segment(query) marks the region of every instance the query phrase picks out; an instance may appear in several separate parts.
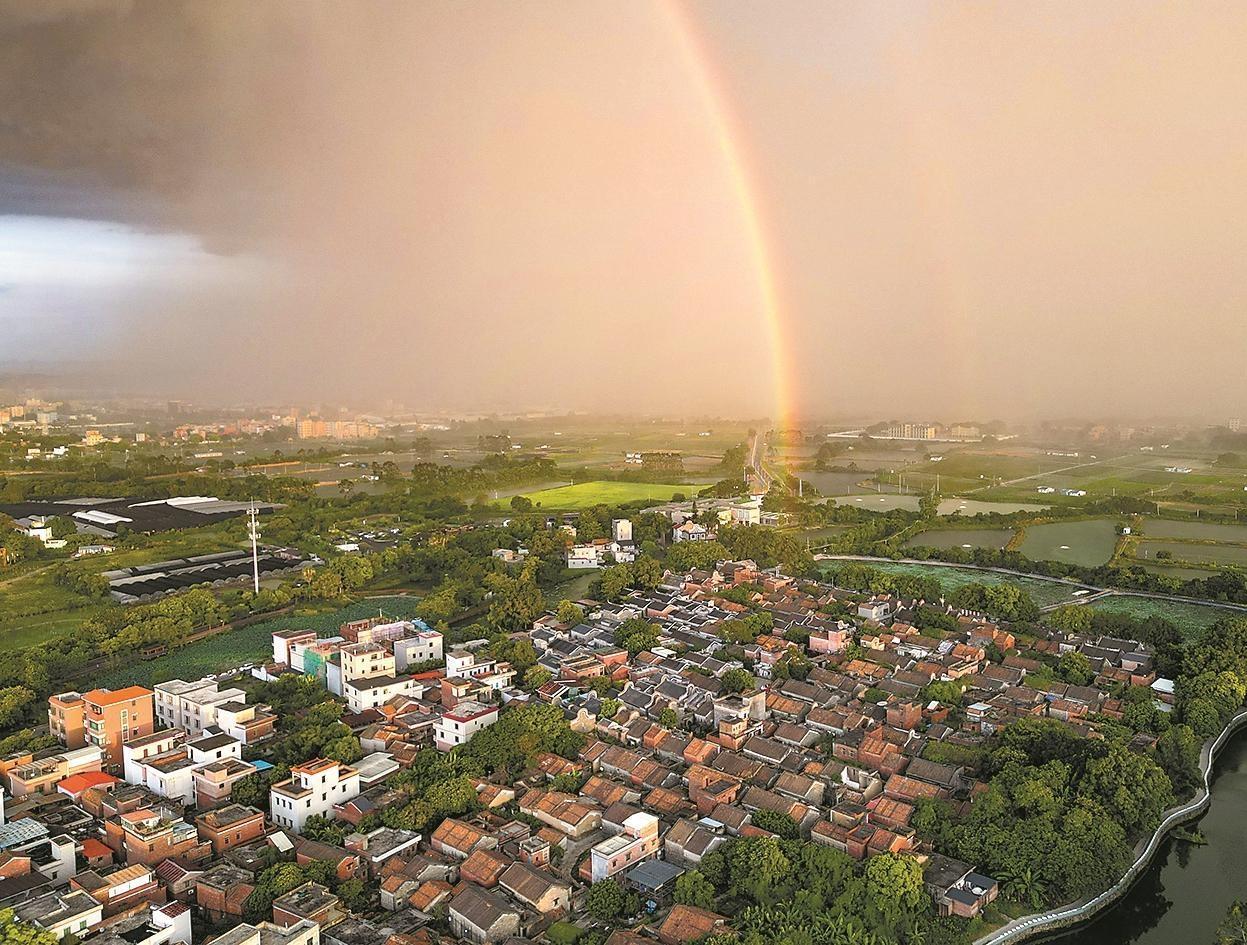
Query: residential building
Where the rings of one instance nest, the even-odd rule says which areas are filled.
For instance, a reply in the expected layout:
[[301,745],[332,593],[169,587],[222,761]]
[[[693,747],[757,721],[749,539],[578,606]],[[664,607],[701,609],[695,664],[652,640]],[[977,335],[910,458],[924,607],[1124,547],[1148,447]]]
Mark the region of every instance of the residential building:
[[61,939],[69,935],[81,936],[88,929],[102,921],[104,906],[87,893],[79,890],[49,892],[17,904],[14,908],[15,916],[19,921],[35,925]]
[[232,847],[250,842],[265,835],[265,818],[261,811],[238,804],[230,804],[199,815],[194,821],[200,838],[210,843],[214,853],[221,854]]
[[590,849],[590,869],[591,883],[607,879],[637,863],[657,857],[661,850],[658,818],[649,813],[639,812],[631,815],[624,822],[623,831],[596,844]]
[[122,746],[129,741],[150,734],[154,728],[153,692],[137,685],[119,690],[97,689],[80,695],[72,692],[55,695],[49,698],[49,722],[51,730],[69,747],[82,747],[77,744],[78,732],[82,732],[83,742],[103,749],[105,766],[119,766],[123,763]]
[[354,768],[331,759],[322,758],[291,767],[291,778],[273,785],[270,791],[270,816],[274,823],[299,833],[308,818],[315,816],[334,817],[334,805],[344,803],[360,794],[359,774]]
[[221,690],[215,680],[203,679],[191,682],[175,679],[160,683],[155,686],[155,706],[157,718],[167,727],[184,729],[190,735],[194,736],[217,724],[217,706],[229,703],[245,703],[246,695],[243,690],[235,688]]
[[495,705],[485,705],[478,702],[468,701],[459,703],[444,713],[434,725],[434,742],[439,751],[448,751],[455,746],[465,743],[477,732],[494,724],[498,719],[499,707]]
[[93,745],[35,758],[31,753],[17,756],[16,763],[10,766],[10,759],[5,759],[0,765],[10,797],[19,798],[33,794],[52,794],[64,779],[77,775],[102,771],[104,753],[102,749]]

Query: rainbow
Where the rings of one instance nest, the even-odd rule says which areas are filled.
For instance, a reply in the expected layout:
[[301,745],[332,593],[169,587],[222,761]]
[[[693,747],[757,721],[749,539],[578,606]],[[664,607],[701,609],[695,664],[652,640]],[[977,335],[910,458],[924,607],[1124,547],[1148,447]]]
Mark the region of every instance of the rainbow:
[[730,180],[743,225],[759,294],[759,303],[769,341],[776,429],[781,430],[796,426],[791,363],[788,353],[782,306],[777,285],[776,270],[759,206],[757,193],[744,152],[746,137],[737,126],[734,114],[729,107],[725,84],[715,68],[713,60],[692,19],[679,0],[656,0],[671,30],[704,105]]

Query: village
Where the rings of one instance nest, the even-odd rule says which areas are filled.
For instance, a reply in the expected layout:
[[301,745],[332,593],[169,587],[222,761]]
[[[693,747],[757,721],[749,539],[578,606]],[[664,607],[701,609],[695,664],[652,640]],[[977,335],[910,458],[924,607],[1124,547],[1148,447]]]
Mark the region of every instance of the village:
[[[1147,686],[1162,712],[1173,702],[1173,683],[1157,675],[1149,649],[1137,641],[1045,629],[1023,641],[990,615],[897,596],[852,592],[759,569],[752,561],[723,561],[708,569],[666,574],[653,590],[634,590],[615,602],[568,601],[509,640],[531,646],[539,672],[521,673],[477,639],[446,647],[444,635],[417,620],[366,619],[344,624],[333,637],[294,629],[273,633],[271,660],[245,675],[56,694],[49,699],[49,729],[61,746],[0,759],[5,794],[0,832],[0,907],[62,939],[108,945],[199,945],[423,945],[435,942],[575,941],[586,931],[613,945],[688,943],[727,929],[729,921],[687,877],[733,839],[783,836],[833,848],[855,861],[890,856],[917,867],[936,914],[974,919],[999,896],[1000,880],[930,848],[913,827],[915,812],[933,801],[961,811],[986,787],[955,759],[1019,718],[1057,719],[1079,735],[1095,737],[1097,721],[1122,717],[1124,689]],[[436,778],[420,798],[429,830],[400,825],[390,812],[410,809],[414,773],[482,744],[481,733],[536,709],[557,720],[576,750],[558,753],[536,736],[507,737],[520,762],[468,780],[471,796],[438,806]],[[296,684],[312,687],[353,750],[295,758],[283,767],[265,758],[289,721],[283,709],[247,700],[249,688]],[[1030,685],[1028,679],[1067,654],[1080,654],[1088,679]],[[607,922],[592,900],[604,885],[633,898]],[[948,630],[918,630],[918,611],[940,607]],[[1139,733],[1130,748],[1145,753],[1156,740]]]

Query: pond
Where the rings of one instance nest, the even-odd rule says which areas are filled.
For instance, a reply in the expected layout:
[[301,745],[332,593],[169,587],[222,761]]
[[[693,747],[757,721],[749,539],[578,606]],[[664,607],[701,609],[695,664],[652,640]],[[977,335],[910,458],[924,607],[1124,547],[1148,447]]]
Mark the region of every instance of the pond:
[[989,548],[998,550],[1003,548],[1013,536],[1013,529],[934,529],[916,534],[904,543],[904,547],[931,547],[943,549],[960,548]]
[[[956,513],[965,516],[994,512],[1009,514],[1020,511],[1041,511],[1049,506],[1025,503],[1007,502],[993,502],[980,500],[951,498],[942,500],[938,509],[939,515],[946,516]],[[849,496],[833,497],[826,500],[838,504],[851,504],[877,511],[889,511],[894,509],[917,510],[919,496],[914,493],[906,494],[866,492]]]
[[1247,808],[1247,737],[1239,733],[1225,746],[1214,767],[1211,810],[1195,825],[1209,842],[1202,846],[1194,846],[1171,837],[1162,844],[1150,867],[1119,903],[1085,927],[1047,941],[1068,945],[1186,945],[1213,942],[1215,930],[1233,901],[1247,897],[1247,844],[1243,843],[1244,813]]
[[1153,560],[1167,560],[1157,558],[1158,554],[1168,553],[1169,560],[1196,564],[1205,562],[1224,565],[1247,565],[1247,547],[1236,545],[1192,543],[1144,540],[1139,543],[1136,553],[1141,558]]
[[1059,522],[1028,527],[1019,551],[1032,560],[1052,560],[1090,567],[1104,564],[1111,558],[1117,542],[1116,521],[1108,519],[1092,519],[1080,521]]
[[1148,518],[1143,524],[1142,533],[1146,538],[1165,538],[1215,541],[1247,544],[1247,524],[1240,525],[1202,521],[1180,521]]
[[959,498],[949,498],[941,501],[938,511],[940,515],[949,515],[958,514],[964,516],[972,516],[991,513],[1008,514],[1019,512],[1036,512],[1045,510],[1051,506],[1029,503],[1007,502],[997,502]]

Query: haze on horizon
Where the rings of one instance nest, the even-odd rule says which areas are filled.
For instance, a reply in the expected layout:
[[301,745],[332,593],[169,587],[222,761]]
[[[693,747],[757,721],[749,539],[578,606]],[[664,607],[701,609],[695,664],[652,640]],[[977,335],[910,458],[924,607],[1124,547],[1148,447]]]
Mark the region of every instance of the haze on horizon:
[[748,214],[756,215],[777,295],[792,399],[803,414],[915,414],[945,418],[1099,412],[1228,415],[1247,411],[1247,174],[1247,3],[718,3],[484,2],[459,3],[130,0],[0,0],[0,364],[90,364],[108,389],[219,400],[371,398],[468,409],[501,404],[763,414],[777,407],[765,305]]

